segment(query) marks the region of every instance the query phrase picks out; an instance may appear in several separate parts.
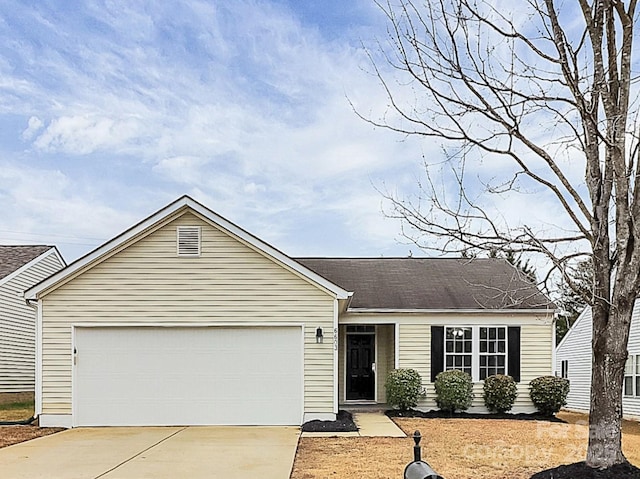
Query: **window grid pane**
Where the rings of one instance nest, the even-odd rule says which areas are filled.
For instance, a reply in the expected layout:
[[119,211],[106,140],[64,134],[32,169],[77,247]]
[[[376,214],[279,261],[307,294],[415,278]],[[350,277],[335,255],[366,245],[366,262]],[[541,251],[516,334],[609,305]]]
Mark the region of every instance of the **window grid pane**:
[[[634,378],[634,374],[637,370],[634,366],[634,355],[629,355],[627,359],[625,364],[624,391],[625,396],[634,396],[634,383],[638,383]],[[635,384],[635,394],[638,395],[638,384]],[[637,361],[635,365],[637,367]]]
[[447,327],[445,341],[445,369],[449,370],[458,369],[472,375],[472,351],[473,347],[472,336],[472,329],[459,327]]
[[624,382],[624,395],[627,396],[633,396],[633,377],[629,376],[626,376]]
[[480,364],[479,370],[480,380],[484,380],[489,376],[497,374],[506,374],[506,327],[481,327],[479,333],[480,338],[479,342]]
[[633,375],[633,369],[634,371],[633,364],[633,356],[629,356],[626,361],[625,366],[625,376],[629,376]]

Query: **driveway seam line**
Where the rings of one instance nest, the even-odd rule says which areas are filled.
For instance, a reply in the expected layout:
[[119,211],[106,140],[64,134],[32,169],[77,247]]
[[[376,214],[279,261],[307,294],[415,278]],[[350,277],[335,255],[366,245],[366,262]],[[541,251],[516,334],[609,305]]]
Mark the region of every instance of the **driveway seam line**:
[[153,448],[173,437],[188,428],[186,426],[163,438],[154,444],[151,445],[145,449],[130,457],[108,470],[98,475],[93,479],[98,479],[106,475],[143,454]]

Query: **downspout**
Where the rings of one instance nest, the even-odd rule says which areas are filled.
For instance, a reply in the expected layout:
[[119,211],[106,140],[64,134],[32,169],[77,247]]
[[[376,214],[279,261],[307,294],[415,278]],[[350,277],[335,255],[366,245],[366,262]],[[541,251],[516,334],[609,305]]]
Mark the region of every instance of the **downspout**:
[[[35,412],[30,418],[25,420],[11,421],[0,421],[0,426],[25,425],[30,425],[37,420],[38,416]],[[35,330],[38,330],[38,309],[37,301],[32,299],[25,298],[26,304],[33,309],[36,317],[35,323]],[[35,404],[35,396],[34,399],[34,411],[36,407]],[[37,351],[38,346],[37,343],[35,346]],[[34,384],[34,389],[38,386]],[[35,367],[37,370],[37,363]],[[36,374],[34,370],[34,375]],[[37,338],[37,331],[36,336]]]

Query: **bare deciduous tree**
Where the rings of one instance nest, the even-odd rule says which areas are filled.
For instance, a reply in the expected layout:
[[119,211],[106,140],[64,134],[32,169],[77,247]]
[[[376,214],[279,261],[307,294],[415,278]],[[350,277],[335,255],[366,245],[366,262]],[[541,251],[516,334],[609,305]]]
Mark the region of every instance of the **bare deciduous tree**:
[[[621,446],[622,383],[633,304],[640,291],[640,192],[638,188],[638,142],[632,62],[636,0],[579,0],[575,3],[550,0],[525,0],[513,3],[487,0],[390,0],[377,4],[387,17],[390,45],[381,44],[381,50],[398,75],[389,73],[371,53],[373,67],[389,98],[389,114],[379,119],[363,116],[370,123],[408,135],[439,139],[445,148],[447,171],[452,172],[455,195],[438,176],[443,168],[425,159],[427,178],[418,197],[405,199],[397,194],[387,194],[393,206],[391,215],[402,219],[404,233],[420,245],[448,252],[508,250],[521,254],[542,254],[551,262],[550,274],[559,272],[570,283],[572,276],[566,269],[586,257],[593,263],[594,286],[586,300],[593,310],[593,358],[588,465],[601,468],[626,462]],[[511,197],[518,192],[536,192],[553,201],[558,228],[538,228],[527,222],[527,213],[518,225],[502,220],[485,200],[487,192]],[[478,192],[480,162],[496,173]]]

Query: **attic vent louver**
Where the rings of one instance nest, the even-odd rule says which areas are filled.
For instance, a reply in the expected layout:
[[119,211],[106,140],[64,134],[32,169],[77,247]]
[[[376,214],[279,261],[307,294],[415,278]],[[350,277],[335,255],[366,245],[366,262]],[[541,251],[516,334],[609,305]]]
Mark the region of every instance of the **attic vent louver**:
[[179,256],[188,256],[195,257],[200,256],[201,248],[200,249],[201,241],[201,228],[198,226],[183,226],[177,228],[177,252]]

